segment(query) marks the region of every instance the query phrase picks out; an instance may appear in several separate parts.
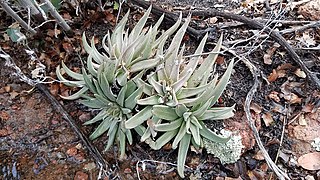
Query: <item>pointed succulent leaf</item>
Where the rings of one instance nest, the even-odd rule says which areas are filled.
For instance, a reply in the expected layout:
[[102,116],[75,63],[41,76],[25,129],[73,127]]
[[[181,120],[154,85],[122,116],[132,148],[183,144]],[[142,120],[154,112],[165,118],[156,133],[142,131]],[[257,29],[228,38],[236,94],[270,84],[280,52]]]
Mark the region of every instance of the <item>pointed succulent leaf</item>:
[[87,74],[85,69],[83,68],[82,67],[82,71],[84,79],[85,82],[87,87],[88,87],[91,92],[97,94],[97,92],[95,86],[93,85],[92,78],[90,78]]
[[89,54],[88,58],[87,59],[87,68],[90,74],[94,76],[95,77],[97,77],[97,71],[94,67],[92,60],[92,54]]
[[107,150],[111,148],[113,144],[118,130],[119,130],[118,127],[118,123],[114,123],[116,124],[111,128],[109,128],[108,135],[109,133],[108,138],[108,142],[105,148],[105,150]]
[[174,140],[172,144],[172,149],[176,149],[178,144],[181,140],[186,134],[187,130],[186,126],[186,122],[183,122],[179,129],[179,131]]
[[180,68],[183,59],[183,55],[185,48],[185,44],[183,44],[183,45],[178,56],[179,57],[176,57],[173,64],[172,65],[172,69],[170,73],[169,79],[173,81],[173,82],[177,82],[179,77],[179,72],[180,74],[181,66]]
[[156,92],[161,95],[164,95],[164,93],[162,89],[162,85],[158,82],[156,81],[154,75],[150,75],[146,78],[148,78],[148,82],[152,85]]
[[90,108],[95,108],[97,109],[102,108],[107,106],[107,105],[103,103],[96,99],[92,99],[88,100],[80,100],[80,103],[84,105],[85,106],[89,107]]
[[[167,74],[170,74],[172,70],[172,66],[174,65],[179,48],[182,40],[184,36],[186,30],[191,19],[191,15],[190,17],[189,15],[185,22],[181,27],[176,33],[172,40],[170,45],[168,49],[167,48],[168,55],[165,56],[166,61],[165,64],[165,70]],[[173,54],[170,54],[171,53]]]
[[183,121],[183,119],[181,118],[179,118],[175,120],[168,123],[166,123],[156,124],[154,127],[156,131],[165,132],[174,130],[179,128],[181,125]]
[[103,37],[102,42],[102,46],[108,55],[110,56],[110,51],[111,53],[110,49],[111,48],[106,45],[106,42],[109,32]]
[[148,106],[146,107],[137,113],[132,117],[125,122],[125,126],[127,129],[131,129],[136,127],[141,124],[152,116],[151,109],[153,108],[150,106]]
[[79,87],[83,87],[85,83],[85,82],[81,80],[82,81],[72,81],[65,79],[62,75],[60,71],[60,67],[58,64],[58,67],[56,69],[56,74],[58,79],[64,84],[68,86],[70,86],[75,87],[73,86]]
[[189,110],[184,104],[179,104],[175,107],[175,111],[178,116],[180,117],[184,116],[182,115]]
[[96,49],[95,45],[95,41],[94,37],[92,37],[91,42],[91,53],[90,51],[89,55],[92,54],[93,59],[96,63],[101,64],[103,61],[105,57]]
[[143,87],[143,91],[146,95],[151,96],[152,94],[152,86],[148,84],[140,78],[135,79],[134,81],[138,87]]
[[177,91],[179,90],[186,84],[192,73],[192,71],[190,68],[189,71],[182,77],[176,82],[172,85],[172,88],[175,90],[173,91]]
[[171,35],[177,30],[180,25],[182,18],[182,13],[180,13],[179,17],[175,24],[172,26],[166,31],[157,39],[153,45],[153,48],[157,47],[160,42],[167,36],[169,37]]
[[202,129],[203,128],[201,124],[200,124],[198,120],[195,116],[191,115],[190,117],[191,123],[200,129]]
[[217,75],[215,78],[215,79],[212,80],[209,84],[206,90],[193,102],[188,105],[192,105],[194,107],[198,106],[196,105],[201,105],[201,103],[202,103],[209,100],[211,98],[212,100],[212,97],[214,94],[213,90],[216,84],[217,79]]
[[158,95],[155,95],[142,99],[137,100],[137,103],[140,105],[154,105],[161,104],[161,99],[162,97]]
[[87,39],[85,33],[85,31],[82,35],[82,40],[83,46],[86,52],[90,54],[92,50],[91,46],[88,44]]
[[124,105],[125,95],[127,88],[127,86],[126,85],[122,87],[117,97],[116,102],[117,102],[119,106],[123,107]]
[[64,70],[68,75],[69,76],[76,80],[84,81],[83,80],[83,75],[79,73],[74,72],[67,67],[63,61],[61,62],[62,66],[62,67]]
[[197,117],[199,117],[203,115],[209,108],[211,105],[211,104],[213,97],[209,99],[207,100],[209,101],[205,101],[198,105],[200,106],[195,110],[193,111],[193,115]]
[[[206,79],[210,74],[210,73],[213,69],[213,65],[215,62],[219,52],[222,45],[222,41],[223,37],[222,34],[218,41],[216,46],[211,52],[198,69],[196,69],[190,78],[188,82],[188,86],[189,85],[192,87],[199,85],[202,79]],[[208,73],[205,73],[206,72]]]
[[98,94],[94,94],[95,98],[99,101],[100,101],[100,103],[104,104],[104,108],[105,107],[109,106],[109,104],[113,103],[111,102],[106,98]]
[[134,129],[138,134],[139,136],[143,136],[144,132],[146,132],[146,128],[142,125],[140,125],[134,128]]
[[101,81],[100,84],[101,89],[106,97],[111,101],[115,101],[116,99],[115,95],[112,93],[111,88],[108,81],[105,73],[100,74],[101,78],[100,76]]
[[187,134],[188,135],[186,135],[182,138],[180,143],[179,146],[177,162],[177,167],[178,173],[182,179],[183,177],[184,179],[184,167],[186,158],[190,143],[191,136]]
[[138,37],[145,25],[150,14],[152,7],[151,5],[148,9],[140,19],[136,25],[134,27],[131,32],[129,37],[129,41],[133,41],[134,38]]
[[95,130],[90,136],[89,138],[92,140],[95,139],[100,136],[104,133],[109,129],[111,122],[110,124],[110,119],[107,119],[103,120],[103,122],[99,124],[99,125]]
[[231,75],[233,67],[234,61],[233,59],[232,59],[228,66],[228,67],[224,74],[221,78],[216,86],[213,91],[214,99],[213,97],[212,104],[210,105],[214,105],[223,92],[227,85]]
[[218,135],[206,127],[204,123],[202,122],[199,123],[201,124],[203,128],[201,129],[200,130],[200,135],[205,138],[214,142],[223,143],[227,143],[225,142],[229,141],[230,137],[222,137]]
[[[206,33],[206,34],[201,41],[199,45],[194,54],[199,54],[199,56],[195,56],[190,59],[188,63],[185,67],[181,73],[180,77],[181,76],[183,76],[190,70],[188,69],[192,69],[192,73],[195,70],[199,62],[199,61],[202,57],[201,56],[202,51],[203,53],[203,49],[205,45],[208,35],[208,33]],[[191,85],[191,87],[196,87],[193,85]]]
[[205,85],[192,88],[184,88],[182,87],[177,93],[177,98],[180,99],[188,98],[193,96],[198,95],[205,91],[209,85],[210,84],[207,84]]
[[195,142],[198,146],[200,146],[201,140],[200,133],[200,129],[196,126],[193,124],[190,125],[190,130],[193,138]]
[[154,150],[158,150],[160,149],[166,144],[174,137],[175,137],[178,131],[178,129],[172,131],[168,131],[166,132],[158,138],[155,143],[154,147],[150,147],[153,148]]
[[121,129],[120,127],[118,130],[118,136],[119,144],[120,148],[119,146],[120,154],[120,159],[123,159],[125,154],[125,148],[126,140],[126,136],[125,134]]
[[161,58],[158,57],[156,58],[140,61],[132,65],[129,69],[130,72],[132,73],[140,71],[145,69],[149,69],[153,68],[159,64],[161,59]]
[[234,116],[234,109],[235,105],[231,106],[233,107],[226,107],[212,108],[208,110],[206,110],[204,114],[197,119],[201,120],[220,120],[229,118]]
[[83,124],[83,125],[87,125],[92,124],[98,121],[103,120],[108,120],[108,122],[111,118],[112,117],[108,117],[107,118],[108,114],[105,110],[101,110],[95,117],[88,121]]
[[79,91],[69,96],[64,96],[60,95],[61,98],[68,100],[74,100],[80,98],[81,95],[85,93],[88,89],[87,87],[82,87]]
[[116,77],[117,81],[121,86],[125,86],[127,82],[127,78],[128,76],[127,72],[123,69],[118,69],[118,71]]
[[152,114],[161,119],[164,119],[170,121],[176,120],[178,117],[178,115],[176,113],[174,108],[163,105],[154,105],[152,109]]
[[136,89],[136,91],[135,91],[126,99],[125,100],[125,104],[124,102],[125,107],[130,108],[128,109],[133,109],[136,105],[137,104],[137,100],[139,99],[142,94],[143,87],[142,89],[142,87],[138,87],[140,88]]

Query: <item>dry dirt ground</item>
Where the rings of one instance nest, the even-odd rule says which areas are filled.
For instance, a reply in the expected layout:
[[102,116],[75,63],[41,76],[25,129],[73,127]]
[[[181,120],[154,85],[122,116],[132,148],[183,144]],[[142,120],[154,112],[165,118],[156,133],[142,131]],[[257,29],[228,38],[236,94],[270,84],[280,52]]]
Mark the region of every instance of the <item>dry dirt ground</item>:
[[[262,82],[253,100],[251,110],[262,141],[272,159],[293,179],[320,179],[320,155],[311,144],[315,138],[320,137],[320,91],[305,76],[284,50],[276,44],[273,39],[254,38],[251,40],[240,42],[260,32],[232,21],[213,17],[209,18],[193,17],[191,26],[199,30],[208,30],[213,41],[208,43],[207,50],[211,50],[213,42],[217,41],[217,35],[223,32],[225,36],[223,44],[238,54],[249,52],[246,57],[261,70]],[[77,136],[42,93],[18,79],[14,74],[14,70],[5,66],[5,62],[0,59],[0,179],[97,179],[99,171],[92,158]],[[252,74],[244,63],[239,62],[235,67],[231,81],[221,99],[220,105],[236,105],[237,112],[235,117],[224,121],[224,123],[210,124],[213,129],[223,126],[240,134],[245,147],[240,160],[232,164],[222,165],[218,159],[204,150],[199,153],[190,151],[185,164],[190,167],[186,169],[187,177],[191,179],[275,179],[275,176],[268,167],[255,142],[243,110],[245,98],[253,83]],[[81,15],[76,16],[74,7],[64,2],[60,12],[68,21],[73,30],[73,34],[67,35],[61,30],[45,29],[42,35],[28,38],[28,47],[34,51],[41,63],[45,65],[46,75],[55,78],[55,69],[62,60],[70,67],[74,69],[81,67],[80,58],[87,58],[81,46],[81,34],[85,31],[90,38],[94,35],[98,40],[114,27],[118,11],[111,4],[106,6],[104,12],[99,12],[97,2],[89,2],[80,4]],[[170,12],[207,9],[220,9],[254,18],[281,20],[283,25],[276,27],[281,30],[304,26],[297,21],[319,21],[320,5],[318,11],[315,6],[309,7],[307,3],[297,4],[287,11],[282,12],[281,9],[289,6],[288,2],[278,3],[272,0],[265,4],[260,1],[228,1],[224,0],[214,1],[180,1],[162,0],[155,3]],[[175,163],[177,152],[166,148],[156,151],[151,150],[148,146],[140,142],[137,136],[134,144],[127,147],[127,157],[121,160],[117,158],[117,149],[102,153],[111,166],[113,178],[130,179],[137,179],[136,163],[144,159],[146,167],[144,171],[139,167],[139,174],[141,179],[180,179],[171,163]],[[310,69],[315,72],[320,72],[320,31],[319,27],[285,34],[284,36],[296,50]],[[1,28],[0,46],[9,54],[26,75],[30,75],[34,67],[24,45],[19,45],[10,41],[5,34],[6,27],[15,22],[1,10],[1,17],[7,17],[0,20]],[[46,85],[79,125],[94,116],[90,111],[76,102],[62,101],[58,94],[69,94],[71,89],[55,82]],[[123,6],[123,11],[131,9],[130,28],[140,18],[144,10],[129,3]],[[224,70],[226,65],[233,56],[231,52],[225,52],[219,59],[217,67],[219,72]],[[101,152],[105,146],[106,136],[93,141],[95,145]],[[186,35],[186,44],[192,50],[197,42]],[[88,136],[95,127],[81,127],[82,132]],[[304,154],[310,160],[300,160]],[[156,17],[152,17],[148,23],[152,24]],[[317,167],[311,168],[305,164],[315,165]],[[288,25],[283,21],[295,22]],[[314,13],[310,13],[312,8],[316,9]],[[165,23],[162,28],[167,28]]]

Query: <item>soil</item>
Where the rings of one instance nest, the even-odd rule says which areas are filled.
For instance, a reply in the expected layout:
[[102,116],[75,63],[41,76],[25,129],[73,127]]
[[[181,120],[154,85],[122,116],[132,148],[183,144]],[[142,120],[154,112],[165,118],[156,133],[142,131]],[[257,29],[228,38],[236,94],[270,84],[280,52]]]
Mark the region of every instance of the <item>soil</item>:
[[[14,74],[14,70],[5,66],[5,62],[0,59],[0,179],[98,179],[99,171],[93,159],[69,125],[53,107],[42,93],[18,79]],[[270,156],[274,160],[279,156],[278,165],[286,171],[291,179],[320,178],[320,170],[307,170],[297,163],[297,158],[310,152],[316,152],[310,144],[316,137],[320,137],[320,131],[319,104],[320,92],[307,78],[298,77],[295,73],[299,67],[291,59],[282,48],[276,48],[271,58],[272,64],[264,64],[264,58],[268,51],[274,44],[273,39],[268,39],[247,56],[253,64],[261,70],[261,75],[270,81],[270,77],[275,70],[279,73],[276,79],[268,83],[264,80],[258,90],[251,109],[262,140]],[[241,158],[236,163],[223,165],[217,158],[203,150],[202,152],[190,151],[186,161],[186,176],[191,179],[265,179],[277,179],[261,156],[244,113],[243,106],[247,94],[253,84],[252,75],[244,63],[238,62],[234,69],[230,83],[219,102],[219,106],[229,106],[236,104],[237,113],[234,117],[223,122],[208,124],[210,127],[218,129],[223,127],[241,134],[243,143],[245,147]],[[63,6],[60,12],[66,17],[70,17],[70,24],[73,30],[71,35],[59,31],[56,38],[52,29],[45,29],[42,34],[28,38],[28,45],[45,66],[46,75],[55,78],[55,68],[63,61],[74,70],[81,68],[81,59],[86,58],[86,54],[81,47],[81,37],[83,32],[99,41],[110,30],[115,26],[115,21],[118,11],[114,9],[112,5],[107,5],[104,12],[99,12],[96,3],[89,2],[80,4],[82,15],[76,16],[74,9]],[[92,142],[103,154],[113,172],[113,178],[126,179],[138,179],[138,172],[141,179],[180,179],[172,164],[176,162],[177,151],[165,147],[157,151],[152,150],[136,137],[133,146],[128,146],[125,159],[118,159],[117,147],[109,151],[103,151],[107,137],[102,137]],[[58,96],[69,94],[74,90],[56,82],[47,85],[51,92],[76,120],[83,133],[88,136],[95,127],[80,125],[94,116],[92,112],[75,101],[64,101]],[[178,11],[187,9],[196,10],[205,8],[217,8],[234,12],[239,11],[240,2],[234,1],[230,2],[216,1],[180,1],[162,0],[155,3],[168,11]],[[191,26],[197,29],[215,28],[219,33],[223,32],[225,36],[224,41],[229,42],[249,37],[253,34],[248,28],[242,25],[231,28],[221,28],[222,19],[218,19],[217,23],[204,19],[193,17]],[[13,43],[3,35],[0,45],[12,58],[25,74],[30,75],[34,66],[29,55],[25,52],[26,47],[22,44]],[[320,72],[320,51],[301,51],[299,54],[313,71]],[[251,17],[269,17],[268,12],[263,4],[249,5],[239,13]],[[123,7],[123,13],[130,9],[132,14],[128,26],[132,27],[143,13],[143,9],[130,4]],[[250,41],[243,45],[237,46],[234,50],[238,53],[243,53],[258,45],[262,41],[257,42]],[[227,64],[233,56],[226,51],[217,67],[217,73],[223,72]],[[296,39],[302,34],[284,35],[297,49],[301,42]],[[318,46],[320,43],[320,29],[316,28],[309,31]],[[1,27],[7,27],[14,21],[2,13],[4,18],[0,21]],[[296,11],[289,12],[285,20],[297,20]],[[186,44],[190,50],[194,49],[197,42],[189,38]],[[297,102],[286,99],[287,93],[293,93],[298,96]],[[270,112],[273,121],[268,125],[266,116]],[[218,38],[216,32],[210,35],[215,43]],[[156,19],[150,19],[149,25],[153,23]],[[209,41],[207,51],[212,49]],[[141,169],[144,164],[146,169]]]

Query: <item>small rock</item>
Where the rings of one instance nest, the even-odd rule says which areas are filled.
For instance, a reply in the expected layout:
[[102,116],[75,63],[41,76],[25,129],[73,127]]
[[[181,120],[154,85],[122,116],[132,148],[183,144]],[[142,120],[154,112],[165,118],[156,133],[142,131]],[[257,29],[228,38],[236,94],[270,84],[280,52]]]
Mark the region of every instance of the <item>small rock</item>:
[[76,172],[76,173],[74,177],[74,180],[88,180],[88,176],[89,178],[88,174],[87,174],[83,172],[80,171]]
[[66,153],[70,156],[74,156],[77,155],[78,151],[76,147],[71,147],[73,148],[68,149]]
[[96,168],[96,166],[94,162],[90,162],[92,163],[85,164],[83,169],[89,171],[90,171]]
[[0,129],[0,137],[3,137],[8,135],[9,134],[7,129]]

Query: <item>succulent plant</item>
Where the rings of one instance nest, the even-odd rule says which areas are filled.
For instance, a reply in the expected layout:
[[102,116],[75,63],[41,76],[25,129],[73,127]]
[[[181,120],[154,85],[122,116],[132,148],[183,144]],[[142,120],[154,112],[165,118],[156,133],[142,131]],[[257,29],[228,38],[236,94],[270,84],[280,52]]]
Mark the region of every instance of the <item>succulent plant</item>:
[[[203,38],[195,52],[188,60],[184,55],[184,45],[179,49],[190,20],[190,16],[174,36],[168,49],[163,50],[164,43],[159,46],[158,56],[163,57],[162,63],[157,66],[156,70],[151,72],[147,77],[146,81],[138,77],[135,81],[138,86],[143,87],[144,97],[136,102],[142,106],[152,106],[148,111],[140,112],[126,121],[125,127],[129,129],[134,128],[147,121],[148,126],[141,138],[142,141],[146,141],[156,151],[173,139],[172,148],[175,149],[179,146],[178,155],[178,171],[181,177],[183,177],[184,166],[187,153],[190,143],[197,147],[203,146],[202,138],[206,138],[215,142],[226,142],[230,138],[224,138],[217,135],[207,127],[204,122],[206,120],[220,120],[234,116],[234,106],[230,107],[212,107],[216,102],[222,93],[226,86],[230,77],[233,66],[233,61],[231,61],[225,73],[218,83],[218,75],[215,75],[213,79],[209,80],[214,73],[213,67],[221,47],[222,39],[222,35],[219,39],[217,45],[201,63],[203,50],[208,35]],[[157,137],[158,132],[163,133]]]
[[[80,87],[79,91],[74,94],[64,98],[70,100],[79,99],[82,104],[100,112],[93,118],[84,124],[88,125],[101,121],[89,138],[94,139],[106,133],[109,139],[106,148],[110,148],[117,139],[122,158],[125,153],[126,142],[132,143],[132,128],[141,136],[141,140],[149,144],[151,148],[157,150],[172,140],[172,149],[178,148],[178,174],[184,178],[184,165],[190,144],[199,147],[203,147],[203,138],[216,142],[227,142],[230,137],[221,137],[205,125],[206,120],[220,120],[233,116],[234,107],[213,107],[225,88],[229,80],[233,66],[233,59],[229,64],[226,71],[220,79],[214,70],[214,64],[220,50],[222,42],[222,34],[215,47],[204,59],[203,51],[208,35],[205,35],[193,55],[184,56],[185,45],[180,46],[191,18],[189,16],[181,27],[182,14],[172,27],[160,34],[158,30],[164,16],[160,18],[154,26],[144,27],[151,10],[151,6],[132,30],[124,30],[129,15],[129,11],[118,24],[112,34],[108,32],[101,42],[105,53],[100,53],[95,46],[93,38],[89,46],[84,33],[82,40],[84,48],[89,55],[80,73],[72,72],[62,61],[62,68],[58,67],[56,71],[57,76],[65,85]],[[74,80],[68,80],[63,77],[63,72]],[[174,34],[173,38],[168,40]]]

